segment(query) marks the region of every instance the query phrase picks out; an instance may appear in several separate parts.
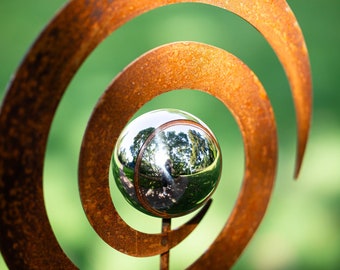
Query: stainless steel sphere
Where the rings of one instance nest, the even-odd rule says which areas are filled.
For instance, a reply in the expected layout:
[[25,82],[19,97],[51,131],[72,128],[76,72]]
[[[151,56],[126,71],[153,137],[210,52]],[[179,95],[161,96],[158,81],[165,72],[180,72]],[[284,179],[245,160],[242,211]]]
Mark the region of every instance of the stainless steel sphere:
[[200,120],[187,112],[171,109],[162,109],[147,113],[130,122],[122,132],[117,141],[112,160],[112,166],[115,182],[127,201],[137,209],[150,215],[169,218],[184,215],[197,209],[209,199],[219,182],[222,164],[220,148],[215,137],[206,125]]

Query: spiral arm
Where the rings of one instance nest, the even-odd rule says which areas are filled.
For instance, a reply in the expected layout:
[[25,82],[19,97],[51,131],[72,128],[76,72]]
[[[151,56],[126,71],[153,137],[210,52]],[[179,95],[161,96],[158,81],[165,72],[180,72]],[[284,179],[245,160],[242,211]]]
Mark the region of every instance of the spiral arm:
[[[276,52],[284,68],[290,83],[296,110],[298,130],[298,144],[295,177],[301,166],[310,126],[312,96],[310,68],[306,46],[300,29],[292,12],[284,0],[255,0],[228,1],[212,0],[190,1],[166,0],[117,0],[113,1],[75,0],[67,4],[42,33],[21,64],[2,104],[0,118],[0,247],[10,269],[35,269],[48,268],[77,269],[60,247],[50,226],[44,204],[42,187],[44,158],[49,130],[57,107],[70,81],[82,63],[101,41],[119,27],[133,18],[152,9],[171,4],[189,2],[210,4],[233,12],[246,20],[260,31]],[[84,208],[90,222],[101,237],[112,246],[125,253],[136,256],[148,256],[165,252],[183,240],[197,225],[209,206],[203,208],[194,219],[181,228],[154,235],[147,235],[130,228],[120,229],[119,224],[123,223],[109,198],[107,179],[110,156],[120,131],[137,109],[157,95],[175,89],[189,88],[202,90],[220,99],[231,111],[240,127],[245,146],[246,166],[242,187],[235,206],[224,228],[213,244],[190,268],[203,269],[216,266],[228,268],[234,264],[260,223],[268,204],[276,172],[277,152],[276,129],[273,113],[266,93],[256,77],[239,59],[220,49],[200,43],[181,42],[166,45],[155,49],[142,56],[125,69],[108,88],[93,112],[83,141],[79,169],[79,185]],[[134,250],[126,250],[126,246],[117,240],[123,236],[128,242],[141,240],[146,243]],[[103,136],[101,140],[95,140],[96,132],[105,124],[107,136]],[[111,112],[107,103],[116,102],[115,111]],[[98,148],[105,148],[104,155],[98,156]],[[159,244],[164,237],[168,238],[167,245]],[[109,126],[105,123],[109,112],[111,117]],[[92,170],[101,163],[101,170]],[[139,92],[138,100],[133,96]]]

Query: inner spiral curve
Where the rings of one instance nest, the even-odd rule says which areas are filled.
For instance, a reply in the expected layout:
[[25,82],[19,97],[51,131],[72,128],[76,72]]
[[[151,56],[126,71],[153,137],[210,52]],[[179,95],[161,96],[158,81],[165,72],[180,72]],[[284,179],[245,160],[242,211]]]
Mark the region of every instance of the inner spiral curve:
[[[146,53],[130,65],[115,79],[96,106],[88,125],[84,138],[79,166],[80,178],[79,183],[83,205],[89,219],[98,232],[110,232],[112,240],[100,234],[113,248],[117,246],[115,233],[120,232],[118,225],[111,226],[112,222],[115,218],[114,207],[110,202],[110,195],[98,191],[108,185],[108,175],[111,153],[121,130],[136,111],[143,105],[157,95],[176,89],[199,89],[213,95],[219,99],[230,109],[239,125],[244,139],[246,154],[246,169],[243,187],[236,206],[225,228],[218,238],[223,244],[221,251],[214,250],[215,254],[227,250],[228,254],[234,254],[238,256],[256,229],[265,211],[270,196],[276,170],[277,147],[276,142],[276,131],[273,113],[265,92],[255,75],[239,60],[225,51],[205,44],[190,42],[184,42],[165,45]],[[222,264],[230,265],[235,256],[230,256],[229,260],[223,260]],[[243,212],[247,213],[247,219],[241,218]],[[239,230],[237,240],[234,235],[235,230]],[[213,244],[210,249],[215,249],[217,244]],[[227,241],[226,238],[231,238],[235,241]],[[103,223],[103,216],[108,222]],[[257,203],[252,203],[256,197]],[[243,228],[242,234],[239,228]],[[263,134],[262,130],[268,131]]]

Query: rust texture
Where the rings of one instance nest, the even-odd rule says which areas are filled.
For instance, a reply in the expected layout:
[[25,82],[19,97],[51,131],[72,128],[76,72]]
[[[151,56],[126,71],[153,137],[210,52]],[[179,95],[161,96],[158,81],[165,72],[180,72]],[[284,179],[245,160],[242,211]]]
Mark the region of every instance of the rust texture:
[[[193,267],[214,264],[227,267],[231,266],[247,244],[260,222],[265,211],[271,192],[275,176],[277,153],[276,130],[273,112],[266,94],[258,79],[240,60],[223,50],[200,43],[186,42],[169,44],[158,48],[144,55],[129,66],[114,81],[101,98],[97,105],[89,122],[84,139],[80,163],[80,190],[85,206],[95,203],[95,201],[89,202],[85,198],[95,198],[102,201],[102,197],[95,196],[98,183],[98,179],[103,179],[105,170],[106,176],[109,163],[109,157],[119,132],[115,120],[121,119],[123,127],[137,109],[157,95],[176,89],[199,89],[213,95],[224,103],[234,115],[240,127],[244,140],[246,156],[246,171],[244,177],[244,183],[235,208],[221,234],[207,252]],[[100,224],[103,219],[102,215],[95,215],[94,211],[88,211],[93,224]],[[100,158],[106,150],[108,153],[106,159],[107,168],[101,172],[97,167],[106,162]],[[98,136],[104,126],[107,133],[103,136]]]
[[[44,157],[49,130],[57,107],[70,81],[82,63],[101,41],[120,26],[142,13],[166,5],[185,2],[192,2],[210,4],[233,12],[246,20],[260,31],[275,51],[281,61],[290,83],[296,110],[298,133],[298,144],[295,177],[300,169],[310,126],[312,97],[310,68],[307,50],[301,31],[291,10],[285,0],[192,0],[118,0],[114,1],[100,0],[75,0],[68,3],[65,7],[45,29],[30,50],[16,73],[1,107],[0,126],[0,243],[1,251],[10,269],[73,269],[77,268],[67,257],[59,245],[50,226],[44,204],[42,186]],[[79,180],[81,197],[87,217],[99,235],[114,248],[134,256],[147,256],[166,253],[186,237],[197,225],[209,207],[210,202],[190,221],[177,230],[164,229],[160,234],[151,235],[136,231],[125,224],[116,211],[110,198],[108,186],[108,167],[115,141],[125,124],[138,109],[155,96],[168,91],[185,88],[199,89],[217,97],[230,109],[240,127],[245,144],[246,164],[242,188],[233,211],[224,228],[216,240],[190,268],[194,269],[219,268],[231,268],[256,230],[265,212],[271,193],[275,176],[277,157],[276,127],[272,110],[266,94],[255,75],[237,58],[222,50],[201,43],[183,42],[167,45],[153,50],[130,65],[111,84],[92,114],[83,142],[79,167]],[[129,247],[131,242],[135,243],[133,251]]]

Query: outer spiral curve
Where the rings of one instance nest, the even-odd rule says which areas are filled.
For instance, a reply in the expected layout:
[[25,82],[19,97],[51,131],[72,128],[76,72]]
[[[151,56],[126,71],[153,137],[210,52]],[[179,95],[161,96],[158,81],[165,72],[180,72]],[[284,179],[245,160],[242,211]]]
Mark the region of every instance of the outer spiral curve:
[[[246,19],[262,33],[275,50],[283,65],[291,85],[297,113],[298,125],[298,144],[296,176],[300,168],[309,130],[311,110],[311,87],[310,70],[307,51],[301,32],[292,13],[284,0],[271,1],[207,1],[171,1],[161,0],[149,1],[145,0],[127,1],[122,0],[110,1],[75,0],[69,3],[44,31],[30,51],[18,71],[5,98],[0,114],[0,153],[1,157],[0,170],[1,249],[10,268],[20,268],[33,269],[41,267],[71,269],[76,268],[62,251],[50,227],[44,206],[42,190],[42,176],[43,162],[48,134],[54,114],[62,95],[77,69],[89,54],[106,36],[133,17],[157,7],[179,2],[196,2],[214,5],[231,11]],[[205,255],[191,267],[196,268],[211,264],[208,253],[227,250],[224,239],[219,238]],[[226,226],[221,235],[231,230],[237,234],[247,229],[237,224],[233,228]],[[232,265],[243,248],[232,254],[229,262],[221,261],[227,268]],[[243,214],[234,212],[230,219],[240,214],[241,220]],[[255,206],[259,201],[251,201]],[[230,238],[229,244],[236,238]],[[259,217],[259,221],[263,213]]]

